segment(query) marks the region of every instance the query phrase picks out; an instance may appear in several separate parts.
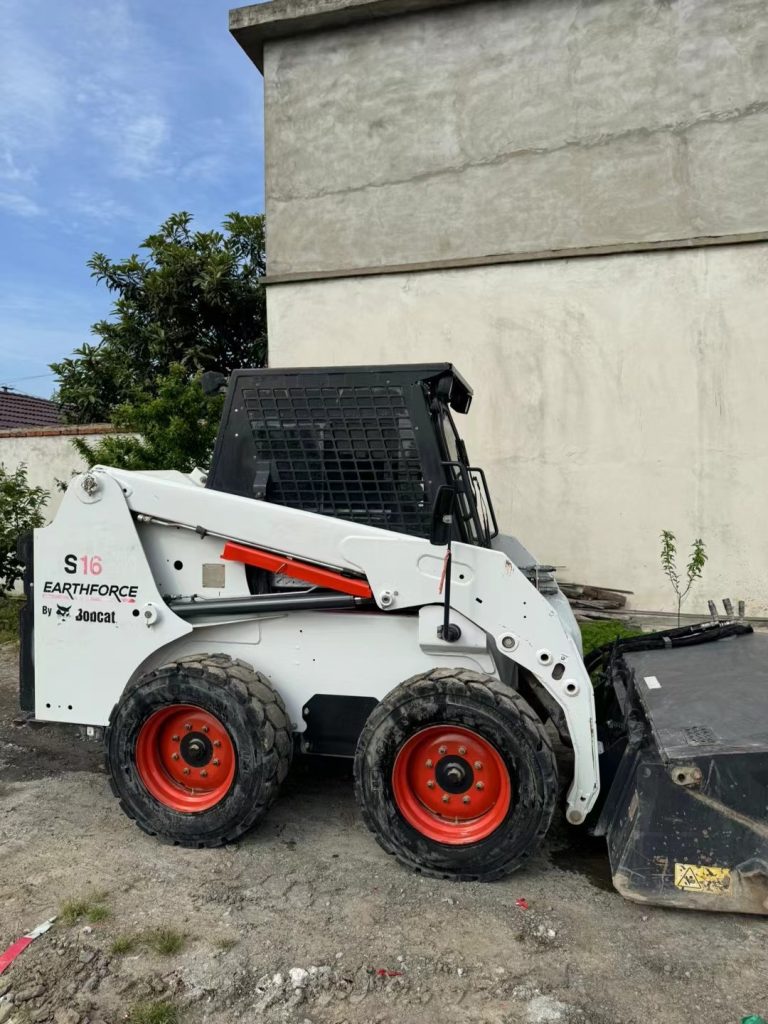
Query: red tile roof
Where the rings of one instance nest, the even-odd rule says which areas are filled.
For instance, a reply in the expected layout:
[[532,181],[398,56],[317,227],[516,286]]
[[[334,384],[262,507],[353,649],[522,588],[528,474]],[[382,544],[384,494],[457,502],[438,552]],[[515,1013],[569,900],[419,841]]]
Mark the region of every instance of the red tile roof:
[[0,389],[0,429],[7,428],[58,425],[61,421],[61,415],[56,405],[51,400]]

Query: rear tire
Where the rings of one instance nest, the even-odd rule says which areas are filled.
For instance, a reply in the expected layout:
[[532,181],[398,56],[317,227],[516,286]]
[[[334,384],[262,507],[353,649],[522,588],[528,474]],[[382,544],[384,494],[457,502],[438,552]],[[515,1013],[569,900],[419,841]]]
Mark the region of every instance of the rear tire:
[[364,819],[382,848],[407,867],[430,876],[460,880],[492,881],[515,871],[533,855],[549,828],[557,799],[558,786],[555,756],[543,725],[521,695],[496,679],[473,672],[437,669],[409,680],[397,687],[373,710],[359,739],[355,761],[355,792]]
[[149,834],[175,844],[194,847],[212,847],[235,841],[265,815],[288,771],[293,750],[292,735],[284,704],[266,678],[244,663],[220,654],[185,656],[149,672],[130,684],[111,714],[106,736],[106,763],[114,793],[126,814]]

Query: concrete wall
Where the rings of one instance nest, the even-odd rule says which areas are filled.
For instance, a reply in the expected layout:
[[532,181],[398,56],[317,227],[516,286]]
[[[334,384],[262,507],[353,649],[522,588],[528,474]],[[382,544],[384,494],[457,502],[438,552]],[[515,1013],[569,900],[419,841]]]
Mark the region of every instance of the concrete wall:
[[[265,43],[266,164],[269,272],[272,276],[519,253],[768,231],[768,4],[763,0],[479,0],[471,3]],[[241,20],[277,18],[285,3],[246,9]],[[310,0],[305,15],[339,6]]]
[[746,598],[751,615],[768,616],[768,537],[761,524],[768,498],[766,313],[768,300],[768,3],[762,0],[306,0],[276,0],[231,14],[234,34],[265,74],[270,361],[274,365],[451,360],[475,386],[478,401],[464,427],[476,459],[488,468],[501,519],[545,560],[564,566],[563,578],[635,590],[634,607],[670,610],[674,600],[658,564],[659,532],[672,528],[685,548],[700,534],[710,550],[705,582],[692,593],[689,610],[706,612],[706,597]]
[[635,608],[672,609],[672,594],[658,566],[659,532],[667,527],[686,545],[701,534],[710,554],[703,585],[694,590],[687,609],[706,612],[706,597],[746,598],[750,615],[768,616],[768,539],[764,511],[768,506],[768,431],[766,315],[768,308],[768,243],[410,274],[273,286],[269,293],[269,323],[272,366],[452,360],[474,385],[477,400],[468,418],[459,418],[474,460],[486,467],[503,527],[524,539],[541,560],[564,566],[563,579],[635,590]]
[[96,443],[110,431],[110,427],[103,425],[81,426],[0,430],[0,462],[12,471],[21,463],[27,464],[29,482],[34,486],[42,486],[50,492],[50,499],[45,511],[48,521],[53,518],[64,493],[57,486],[56,480],[67,481],[75,473],[84,470],[85,464],[73,447],[71,441],[72,436],[82,436],[89,443]]

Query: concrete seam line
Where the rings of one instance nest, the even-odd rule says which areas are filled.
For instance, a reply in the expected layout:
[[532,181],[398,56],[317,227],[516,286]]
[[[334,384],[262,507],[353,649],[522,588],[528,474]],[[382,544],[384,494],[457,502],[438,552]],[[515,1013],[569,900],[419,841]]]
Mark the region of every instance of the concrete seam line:
[[261,278],[262,285],[274,285],[370,276],[434,272],[484,267],[515,263],[581,258],[628,255],[638,253],[714,247],[741,244],[758,244],[768,242],[768,230],[734,235],[708,236],[630,243],[623,243],[538,251],[496,254],[492,255],[396,264],[389,264],[328,270],[291,272],[268,274]]

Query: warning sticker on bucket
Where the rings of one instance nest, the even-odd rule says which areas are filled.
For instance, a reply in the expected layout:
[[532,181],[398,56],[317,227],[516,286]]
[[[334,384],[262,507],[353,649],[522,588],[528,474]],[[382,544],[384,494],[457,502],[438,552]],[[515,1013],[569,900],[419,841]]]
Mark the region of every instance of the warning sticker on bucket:
[[727,868],[708,866],[700,866],[691,864],[675,863],[675,886],[682,890],[717,895],[728,895],[731,891],[731,871]]

